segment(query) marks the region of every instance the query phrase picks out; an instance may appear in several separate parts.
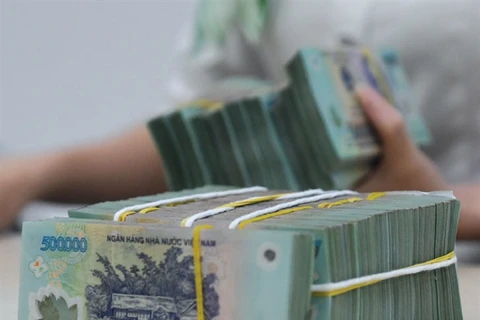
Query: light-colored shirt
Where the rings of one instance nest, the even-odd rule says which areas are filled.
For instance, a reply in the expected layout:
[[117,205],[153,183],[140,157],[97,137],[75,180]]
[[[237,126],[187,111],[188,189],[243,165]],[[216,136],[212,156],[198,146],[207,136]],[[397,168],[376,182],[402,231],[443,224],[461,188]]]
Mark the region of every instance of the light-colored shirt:
[[[373,49],[392,48],[397,50],[413,89],[412,93],[432,134],[433,143],[424,150],[436,163],[447,179],[452,182],[480,181],[480,0],[390,0],[386,1],[362,0],[309,0],[271,0],[268,7],[266,24],[257,42],[246,36],[240,25],[224,28],[226,38],[223,44],[210,46],[199,55],[191,56],[193,46],[197,43],[195,17],[188,23],[179,41],[176,65],[170,84],[172,103],[184,102],[198,97],[220,80],[233,76],[251,76],[284,84],[288,80],[284,70],[285,63],[302,47],[310,46],[328,48],[338,44],[340,36],[351,35]],[[225,4],[235,2],[226,0]]]

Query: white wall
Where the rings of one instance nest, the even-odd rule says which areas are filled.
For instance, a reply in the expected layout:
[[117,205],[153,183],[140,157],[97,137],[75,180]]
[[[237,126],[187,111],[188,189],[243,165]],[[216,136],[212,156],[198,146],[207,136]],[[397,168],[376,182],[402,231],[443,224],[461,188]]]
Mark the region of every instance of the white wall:
[[113,134],[145,119],[162,109],[172,52],[172,47],[180,28],[191,13],[195,4],[194,0],[108,1],[63,0],[51,1],[22,1],[2,0],[1,30],[0,137],[0,143],[13,153],[38,152],[86,142]]

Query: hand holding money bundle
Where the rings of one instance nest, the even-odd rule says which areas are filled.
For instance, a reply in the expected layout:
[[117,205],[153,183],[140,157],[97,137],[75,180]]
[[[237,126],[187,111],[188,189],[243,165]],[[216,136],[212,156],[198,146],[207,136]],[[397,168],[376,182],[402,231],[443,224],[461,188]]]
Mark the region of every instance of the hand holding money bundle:
[[385,51],[375,55],[365,48],[350,48],[333,51],[306,48],[299,51],[286,66],[291,82],[279,89],[267,84],[246,81],[217,88],[224,91],[231,88],[231,96],[219,94],[216,102],[195,101],[172,113],[155,118],[148,125],[162,157],[169,190],[178,190],[212,184],[243,186],[262,185],[271,188],[297,190],[312,188],[337,189],[352,188],[371,171],[372,165],[382,155],[383,148],[376,129],[372,126],[359,103],[355,89],[360,85],[372,87],[390,104],[395,106],[405,125],[405,132],[414,143],[422,145],[430,142],[430,135],[412,98],[406,77],[395,51]]
[[366,176],[361,183],[356,186],[356,190],[365,192],[372,191],[403,190],[419,190],[423,191],[440,190],[445,190],[450,189],[434,163],[417,147],[409,135],[402,115],[384,99],[373,90],[367,87],[357,89],[357,94],[362,102],[362,105],[378,134],[381,141],[383,154],[379,165]]
[[20,301],[20,319],[286,319],[462,319],[455,263],[454,247],[459,208],[459,202],[448,192],[410,192],[358,193],[350,190],[328,191],[313,189],[299,192],[272,190],[261,187],[242,188],[212,186],[114,202],[105,202],[69,211],[70,219],[56,219],[25,223],[22,241],[22,278]]

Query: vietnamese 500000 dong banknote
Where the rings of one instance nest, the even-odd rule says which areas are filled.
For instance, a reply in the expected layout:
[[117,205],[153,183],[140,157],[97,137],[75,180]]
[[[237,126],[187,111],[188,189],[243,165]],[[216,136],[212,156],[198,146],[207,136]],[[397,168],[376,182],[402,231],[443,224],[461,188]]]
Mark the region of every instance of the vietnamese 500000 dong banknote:
[[[24,223],[22,241],[22,256],[19,320],[102,319],[153,319],[172,320],[201,319],[200,314],[206,319],[304,319],[309,309],[313,250],[311,237],[297,233],[266,231],[252,231],[204,230],[189,228],[167,228],[156,225],[125,224],[103,221],[67,219],[54,219]],[[294,281],[297,274],[303,274],[307,280],[303,288]],[[298,260],[299,252],[304,256]]]

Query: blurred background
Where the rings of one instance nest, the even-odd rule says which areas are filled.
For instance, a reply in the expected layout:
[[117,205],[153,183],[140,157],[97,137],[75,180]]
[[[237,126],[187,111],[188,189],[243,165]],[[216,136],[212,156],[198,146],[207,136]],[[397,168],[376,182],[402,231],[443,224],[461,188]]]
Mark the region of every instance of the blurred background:
[[[48,151],[99,140],[119,133],[127,128],[151,117],[168,108],[167,83],[173,67],[174,47],[181,29],[194,13],[196,0],[143,0],[139,1],[59,0],[46,1],[36,0],[1,0],[0,53],[0,154],[28,154]],[[19,222],[51,215],[66,215],[66,210],[77,205],[34,203],[25,208]],[[477,244],[460,243],[458,254],[463,261],[480,262],[480,249]]]
[[[168,108],[167,85],[175,52],[173,48],[181,29],[194,12],[196,0],[132,0],[128,1],[76,0],[53,0],[49,1],[33,0],[0,0],[0,158],[5,154],[15,155],[44,152],[99,140],[118,133]],[[18,276],[0,278],[0,311],[14,314],[18,289]],[[26,207],[20,221],[41,218],[43,214],[66,215],[66,209],[77,206],[46,203],[34,203]],[[462,263],[480,263],[480,247],[477,242],[458,242],[456,253]],[[20,251],[18,235],[2,235],[0,251]],[[15,272],[5,262],[0,274]],[[479,281],[478,272],[468,278],[474,283]],[[478,306],[470,305],[472,310]]]
[[166,87],[175,41],[182,26],[193,12],[195,1],[188,0],[168,1],[157,0],[139,1],[72,1],[66,0],[44,1],[20,1],[2,0],[1,11],[0,153],[20,154],[41,152],[96,140],[120,132],[126,128],[150,117],[165,108]]

